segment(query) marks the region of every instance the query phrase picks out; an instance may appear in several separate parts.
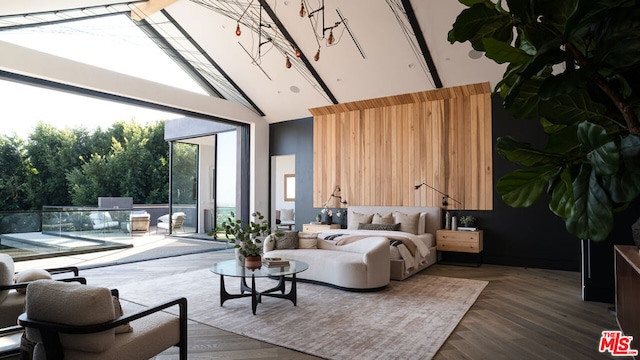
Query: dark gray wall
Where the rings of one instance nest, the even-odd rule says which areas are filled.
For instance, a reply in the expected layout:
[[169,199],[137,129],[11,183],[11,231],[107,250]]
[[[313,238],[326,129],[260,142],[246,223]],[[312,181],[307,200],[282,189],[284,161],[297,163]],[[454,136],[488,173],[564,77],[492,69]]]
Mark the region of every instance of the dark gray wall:
[[[318,212],[312,208],[313,178],[313,117],[299,120],[283,122],[270,125],[270,155],[273,156],[295,154],[296,184],[295,204],[296,214],[296,229],[302,229],[302,224],[314,221],[315,216]],[[272,203],[269,208],[273,208],[274,204]],[[274,198],[272,193],[270,199]]]
[[[456,215],[465,214],[474,215],[478,220],[478,226],[484,230],[484,249],[483,258],[485,263],[514,266],[580,271],[582,258],[581,241],[567,232],[563,221],[548,210],[548,201],[539,201],[530,208],[516,209],[509,207],[503,203],[499,195],[494,191],[493,211],[468,211],[456,212]],[[274,124],[270,126],[271,142],[271,155],[296,154],[296,227],[301,228],[302,224],[313,220],[319,209],[312,208],[313,175],[313,118],[305,119]],[[594,300],[609,302],[613,301],[613,244],[633,244],[630,227],[640,214],[640,201],[632,205],[630,210],[616,217],[616,227],[608,241],[591,245],[585,264],[590,269],[585,274],[585,283]],[[511,117],[502,107],[500,98],[496,96],[493,100],[493,146],[495,150],[495,137],[509,135],[521,141],[543,146],[547,138],[536,121],[517,120]],[[494,151],[493,157],[494,187],[500,177],[517,168],[517,164],[511,163]]]

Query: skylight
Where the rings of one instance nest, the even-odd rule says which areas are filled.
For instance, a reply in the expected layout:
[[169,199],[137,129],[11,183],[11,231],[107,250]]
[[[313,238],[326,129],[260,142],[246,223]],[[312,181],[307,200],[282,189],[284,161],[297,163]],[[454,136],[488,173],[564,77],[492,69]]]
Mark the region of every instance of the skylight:
[[172,59],[123,13],[108,16],[29,27],[21,27],[8,30],[0,31],[0,40],[102,68],[197,93],[207,95],[206,91],[197,83]]

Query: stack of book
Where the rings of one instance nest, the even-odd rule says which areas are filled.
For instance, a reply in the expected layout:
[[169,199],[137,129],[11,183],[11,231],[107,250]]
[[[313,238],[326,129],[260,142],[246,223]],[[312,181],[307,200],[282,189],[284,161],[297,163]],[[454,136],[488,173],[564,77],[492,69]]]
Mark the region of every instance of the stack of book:
[[458,227],[457,230],[460,231],[478,231],[478,227]]
[[266,257],[264,258],[263,259],[263,264],[268,267],[279,267],[288,266],[289,264],[289,260],[277,257]]

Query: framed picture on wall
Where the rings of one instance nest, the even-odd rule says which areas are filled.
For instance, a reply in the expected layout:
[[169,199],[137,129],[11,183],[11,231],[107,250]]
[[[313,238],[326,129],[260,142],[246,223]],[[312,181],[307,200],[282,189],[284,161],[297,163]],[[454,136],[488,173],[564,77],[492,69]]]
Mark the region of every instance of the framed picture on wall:
[[295,174],[285,174],[284,177],[284,201],[295,201]]

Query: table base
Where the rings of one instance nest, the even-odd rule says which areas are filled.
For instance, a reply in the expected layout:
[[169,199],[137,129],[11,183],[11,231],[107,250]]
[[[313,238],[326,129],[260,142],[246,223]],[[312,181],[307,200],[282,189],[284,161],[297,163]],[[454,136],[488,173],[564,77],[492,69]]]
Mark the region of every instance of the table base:
[[[292,274],[291,288],[289,292],[285,294],[285,276],[279,276],[278,283],[275,287],[264,291],[257,291],[255,284],[255,276],[251,275],[251,286],[248,286],[246,282],[246,277],[241,277],[241,294],[232,294],[227,292],[226,289],[224,279],[224,275],[220,275],[220,306],[223,306],[224,302],[227,300],[246,297],[252,297],[252,311],[254,316],[256,314],[257,304],[261,302],[261,297],[264,296],[291,300],[295,307],[297,304],[297,298],[296,275]],[[280,290],[280,294],[274,293]],[[250,293],[245,293],[246,290]]]

